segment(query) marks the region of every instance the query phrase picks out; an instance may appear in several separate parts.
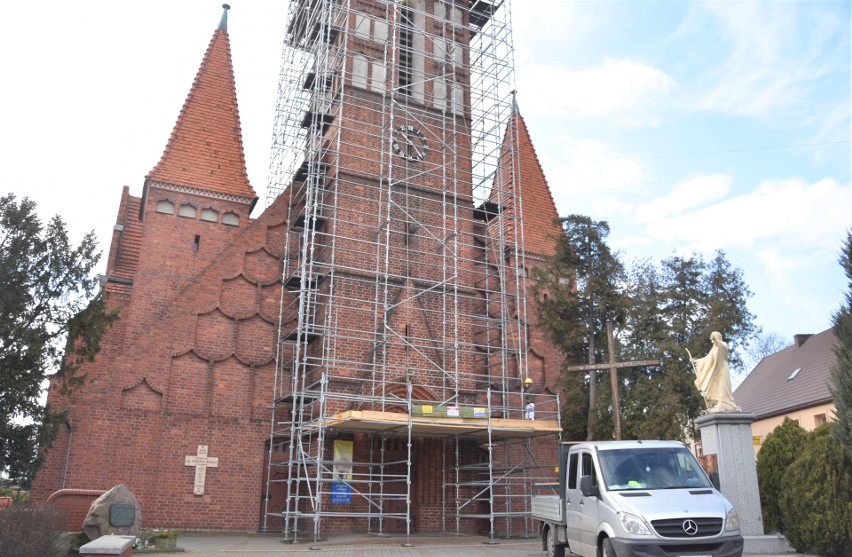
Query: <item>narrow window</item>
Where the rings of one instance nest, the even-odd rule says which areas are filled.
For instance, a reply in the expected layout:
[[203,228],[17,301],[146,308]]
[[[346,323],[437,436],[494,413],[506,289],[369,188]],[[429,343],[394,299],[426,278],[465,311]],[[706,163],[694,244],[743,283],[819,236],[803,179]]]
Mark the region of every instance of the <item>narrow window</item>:
[[368,61],[366,57],[356,53],[352,58],[352,86],[360,88],[366,88],[368,80],[367,74],[368,68]]
[[404,5],[401,10],[400,44],[399,49],[399,79],[398,86],[401,93],[407,95],[412,95],[413,74],[414,22],[414,17],[412,9]]
[[200,248],[200,235],[195,235],[193,249],[194,253],[198,253],[198,252]]
[[355,36],[359,38],[365,39],[369,38],[370,34],[370,21],[365,14],[356,14],[355,19]]
[[373,91],[381,92],[385,90],[386,69],[383,63],[374,62],[371,66],[372,70],[371,77],[370,86]]
[[569,469],[568,472],[568,489],[577,489],[577,479],[578,457],[577,452],[570,455]]

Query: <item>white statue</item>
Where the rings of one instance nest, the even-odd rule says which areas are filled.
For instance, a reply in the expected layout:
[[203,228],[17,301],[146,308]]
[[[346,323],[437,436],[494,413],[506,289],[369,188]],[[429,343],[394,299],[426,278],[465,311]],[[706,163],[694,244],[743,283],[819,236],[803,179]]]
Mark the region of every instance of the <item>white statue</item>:
[[739,411],[740,409],[734,402],[732,391],[728,361],[728,345],[723,341],[721,333],[713,331],[710,337],[713,345],[706,357],[695,359],[690,356],[696,375],[695,384],[706,401],[708,412]]

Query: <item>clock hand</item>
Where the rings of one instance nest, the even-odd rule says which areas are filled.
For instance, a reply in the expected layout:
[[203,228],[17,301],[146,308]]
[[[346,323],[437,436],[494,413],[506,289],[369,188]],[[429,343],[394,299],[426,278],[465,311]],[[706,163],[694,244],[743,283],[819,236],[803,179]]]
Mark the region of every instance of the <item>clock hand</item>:
[[415,156],[418,158],[423,158],[424,154],[418,147],[415,141],[406,134],[405,139],[409,147],[408,152],[411,153],[413,152],[413,155],[408,156]]

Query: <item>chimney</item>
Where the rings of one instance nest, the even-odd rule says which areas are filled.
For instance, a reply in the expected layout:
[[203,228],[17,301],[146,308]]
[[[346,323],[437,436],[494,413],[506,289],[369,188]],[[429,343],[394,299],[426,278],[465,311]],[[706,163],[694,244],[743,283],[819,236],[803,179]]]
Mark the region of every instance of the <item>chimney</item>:
[[811,334],[798,334],[794,335],[794,341],[797,347],[801,347],[806,341],[806,340],[812,336],[814,336]]

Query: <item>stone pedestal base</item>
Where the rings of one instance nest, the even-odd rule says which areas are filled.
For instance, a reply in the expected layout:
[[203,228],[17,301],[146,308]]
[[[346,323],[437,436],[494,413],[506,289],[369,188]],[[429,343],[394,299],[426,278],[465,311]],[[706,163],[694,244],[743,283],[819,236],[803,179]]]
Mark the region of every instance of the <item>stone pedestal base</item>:
[[705,455],[716,455],[719,476],[720,490],[734,506],[739,516],[741,531],[744,536],[760,536],[764,534],[752,438],[751,425],[755,418],[754,414],[739,412],[720,412],[703,415],[695,420],[701,432],[702,450]]
[[132,545],[134,541],[134,536],[105,535],[80,547],[79,552],[82,557],[101,557],[105,556],[128,557],[133,554]]
[[744,536],[744,549],[742,553],[752,555],[781,555],[795,553],[795,549],[791,546],[784,536],[777,534],[754,536]]

